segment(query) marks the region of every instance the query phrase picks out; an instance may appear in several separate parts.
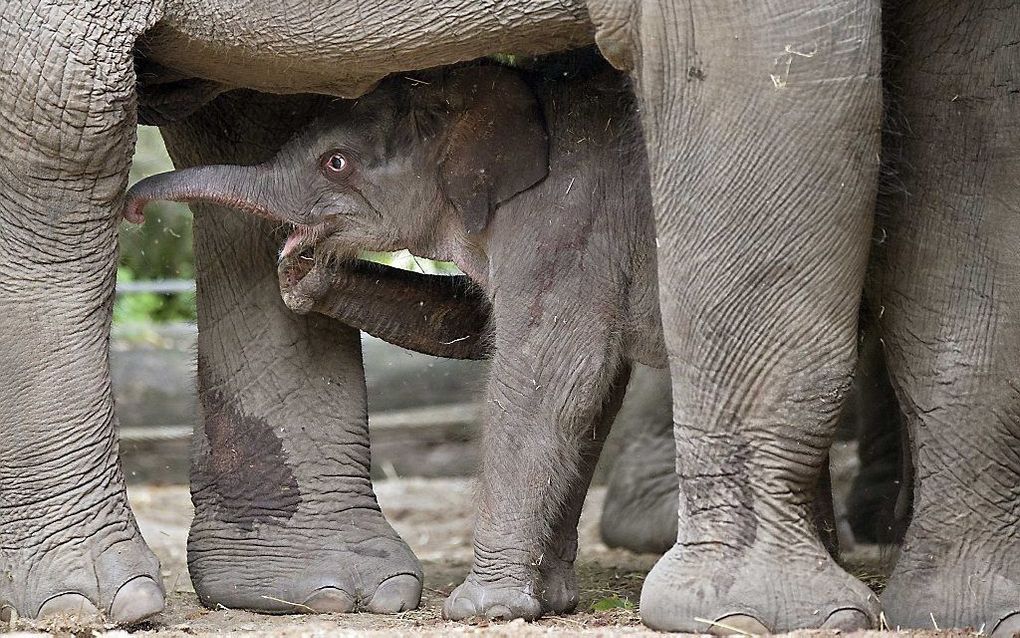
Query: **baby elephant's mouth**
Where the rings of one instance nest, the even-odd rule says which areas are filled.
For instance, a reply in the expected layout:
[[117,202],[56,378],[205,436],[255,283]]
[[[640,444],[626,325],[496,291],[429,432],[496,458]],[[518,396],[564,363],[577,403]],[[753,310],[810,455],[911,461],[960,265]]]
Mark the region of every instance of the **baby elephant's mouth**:
[[313,226],[301,225],[294,225],[293,229],[288,236],[280,253],[280,260],[287,258],[315,245],[320,240],[328,234],[329,229],[327,224],[321,223]]

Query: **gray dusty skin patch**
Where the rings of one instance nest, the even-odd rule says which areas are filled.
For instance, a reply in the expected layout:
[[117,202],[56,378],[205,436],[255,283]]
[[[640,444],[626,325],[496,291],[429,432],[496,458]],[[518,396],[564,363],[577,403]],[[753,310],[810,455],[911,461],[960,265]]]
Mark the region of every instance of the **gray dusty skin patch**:
[[192,474],[192,488],[195,499],[212,498],[220,521],[236,525],[244,531],[252,531],[256,524],[268,522],[272,519],[289,520],[296,512],[302,500],[298,484],[280,439],[264,419],[244,414],[225,398],[220,391],[199,389],[204,413],[204,427],[209,446],[195,461]]
[[[726,536],[729,540],[732,556],[741,556],[757,542],[758,528],[755,517],[740,513],[754,511],[755,500],[751,485],[751,477],[749,468],[750,446],[738,434],[714,435],[709,443],[699,447],[699,457],[705,460],[704,467],[693,472],[681,473],[681,501],[684,514],[694,517],[705,510],[716,509],[721,513],[716,524],[725,524],[728,528]],[[734,514],[728,514],[731,508],[735,508]]]

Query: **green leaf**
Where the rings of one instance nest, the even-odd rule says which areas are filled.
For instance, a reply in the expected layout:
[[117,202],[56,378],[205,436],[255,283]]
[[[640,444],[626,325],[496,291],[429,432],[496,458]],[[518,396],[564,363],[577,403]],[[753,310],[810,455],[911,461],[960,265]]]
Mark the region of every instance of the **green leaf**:
[[608,611],[616,609],[634,609],[634,604],[628,599],[615,596],[612,596],[603,598],[594,602],[591,607],[592,610],[598,612]]
[[462,274],[458,267],[453,262],[432,260],[415,256],[406,250],[392,252],[385,252],[363,251],[359,253],[358,258],[364,260],[408,271],[437,275],[455,275]]

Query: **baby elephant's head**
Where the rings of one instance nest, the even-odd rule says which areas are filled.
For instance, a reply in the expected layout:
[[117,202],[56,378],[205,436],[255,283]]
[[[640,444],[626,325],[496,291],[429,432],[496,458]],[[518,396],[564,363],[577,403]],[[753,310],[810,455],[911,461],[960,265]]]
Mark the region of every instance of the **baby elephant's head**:
[[327,235],[337,243],[370,250],[395,250],[431,241],[442,217],[460,220],[466,233],[481,233],[497,206],[542,180],[548,172],[548,142],[541,110],[528,86],[514,70],[491,65],[435,71],[410,78],[391,78],[360,100],[335,100],[317,120],[294,136],[270,161],[254,166],[217,165],[195,167],[158,175],[139,182],[129,191],[124,215],[127,220],[141,223],[143,206],[154,200],[217,203],[296,227],[283,248],[283,257],[309,242]]

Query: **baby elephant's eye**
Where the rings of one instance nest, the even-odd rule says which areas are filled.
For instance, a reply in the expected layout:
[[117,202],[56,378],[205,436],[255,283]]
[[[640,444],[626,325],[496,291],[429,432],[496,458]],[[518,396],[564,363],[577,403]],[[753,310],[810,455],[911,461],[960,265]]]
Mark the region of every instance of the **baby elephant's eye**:
[[349,172],[351,165],[350,159],[341,151],[335,150],[323,155],[321,162],[324,171],[328,177],[340,177],[345,175]]
[[329,164],[330,169],[339,172],[344,170],[347,165],[347,161],[345,157],[341,154],[335,154],[330,157]]

